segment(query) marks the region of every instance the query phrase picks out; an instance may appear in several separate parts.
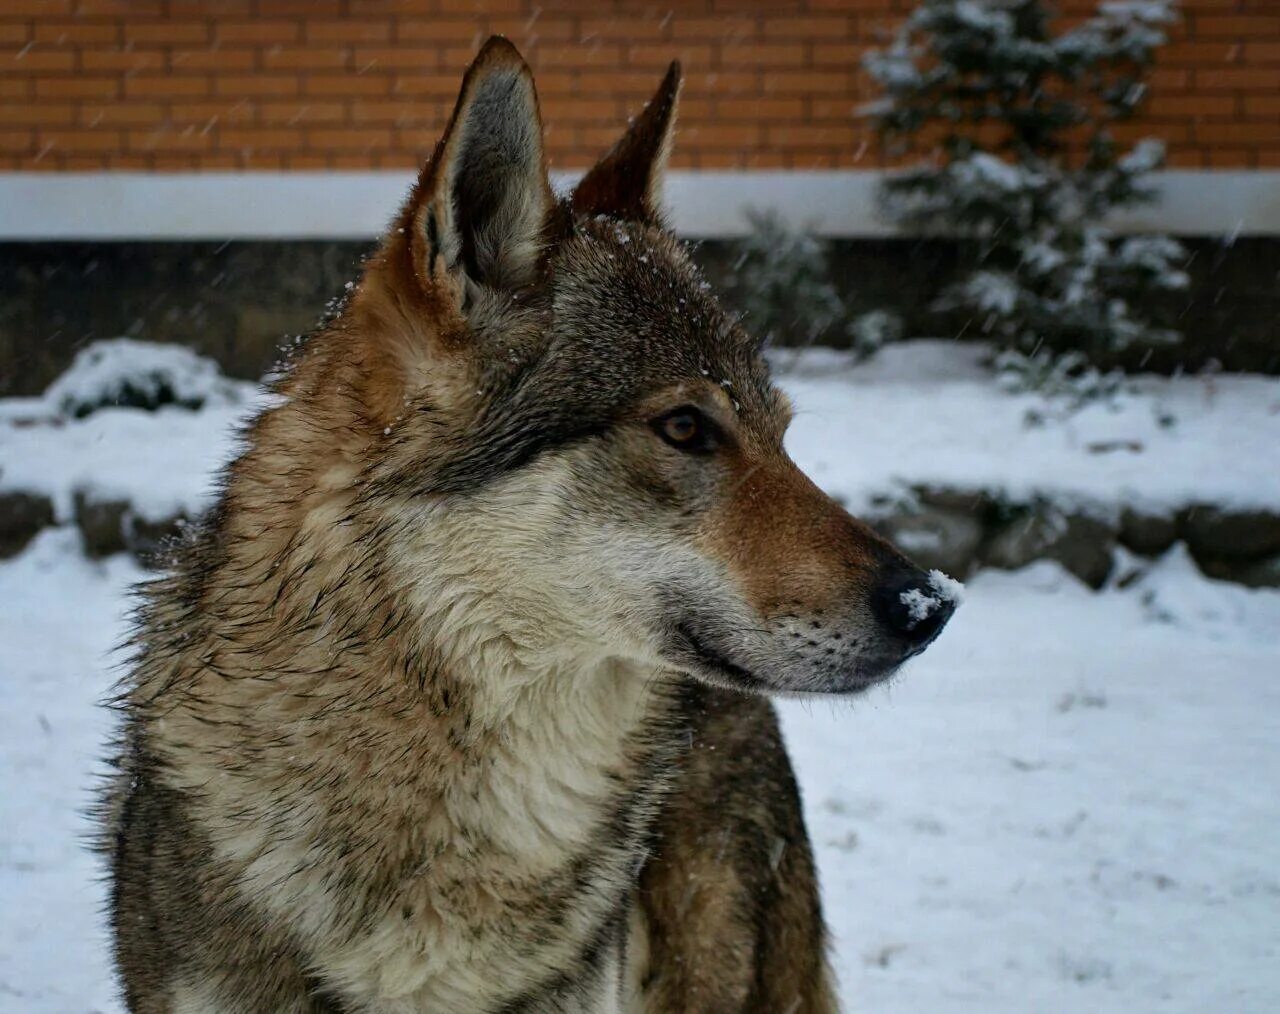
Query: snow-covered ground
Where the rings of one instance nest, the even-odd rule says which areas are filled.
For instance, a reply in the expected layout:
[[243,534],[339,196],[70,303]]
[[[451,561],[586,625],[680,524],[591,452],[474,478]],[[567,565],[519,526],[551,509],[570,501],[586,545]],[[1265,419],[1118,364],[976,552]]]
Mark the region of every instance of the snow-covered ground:
[[[944,637],[889,686],[852,701],[787,703],[782,710],[819,858],[836,965],[848,1007],[868,1011],[1270,1011],[1280,1009],[1280,593],[1208,581],[1177,547],[1135,583],[1093,594],[1052,564],[976,577]],[[1049,492],[1100,504],[1211,501],[1273,506],[1280,502],[1280,383],[1247,376],[1150,384],[1116,403],[1026,427],[1026,411],[1045,412],[1042,400],[1000,393],[959,349],[892,348],[856,371],[817,351],[782,367],[798,409],[791,450],[820,483],[857,505],[896,483],[947,480],[965,486]],[[123,635],[128,585],[145,576],[126,556],[88,563],[70,527],[45,531],[21,556],[0,563],[0,665],[8,706],[0,754],[0,1011],[43,1013],[117,1010],[99,913],[105,890],[82,844],[89,792],[112,718],[96,705],[114,678],[108,651]],[[108,410],[60,427],[22,426],[0,436],[0,487],[42,480],[63,506],[74,483],[102,484],[153,498],[154,509],[202,504],[212,466],[229,452],[234,408],[197,412]],[[26,402],[0,407],[0,423],[40,409]]]
[[[941,640],[888,687],[852,701],[784,704],[786,734],[800,775],[834,940],[834,960],[849,1008],[877,1012],[1105,1011],[1264,1012],[1280,1007],[1280,595],[1207,581],[1176,552],[1136,587],[1094,594],[1048,563],[1014,574],[986,573],[969,583],[965,602]],[[0,747],[5,788],[0,805],[0,1010],[48,1014],[116,1010],[99,911],[105,891],[82,844],[88,786],[111,721],[95,704],[112,680],[106,652],[122,635],[127,586],[143,576],[125,556],[94,564],[80,557],[74,530],[49,530],[22,556],[0,566],[0,671],[5,672],[10,713]]]

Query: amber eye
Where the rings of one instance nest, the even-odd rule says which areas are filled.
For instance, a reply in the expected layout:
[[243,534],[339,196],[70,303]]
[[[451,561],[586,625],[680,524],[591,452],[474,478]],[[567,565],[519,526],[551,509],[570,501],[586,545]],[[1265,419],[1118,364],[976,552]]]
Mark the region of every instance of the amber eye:
[[678,449],[691,452],[709,452],[713,447],[713,426],[701,411],[691,406],[682,406],[654,420],[653,427],[665,442]]

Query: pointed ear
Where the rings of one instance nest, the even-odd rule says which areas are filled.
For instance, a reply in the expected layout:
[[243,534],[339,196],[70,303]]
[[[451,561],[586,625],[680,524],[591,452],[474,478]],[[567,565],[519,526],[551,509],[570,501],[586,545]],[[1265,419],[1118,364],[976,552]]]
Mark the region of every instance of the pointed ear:
[[414,268],[420,280],[429,286],[449,279],[461,297],[468,282],[494,288],[516,288],[531,281],[540,255],[542,234],[554,202],[546,168],[540,113],[531,72],[513,44],[496,35],[486,42],[466,73],[455,110],[431,161],[426,165],[411,203],[411,245]]
[[615,145],[581,180],[573,193],[572,203],[575,213],[591,216],[602,214],[623,219],[661,224],[663,176],[673,138],[681,76],[680,63],[673,61],[654,96]]

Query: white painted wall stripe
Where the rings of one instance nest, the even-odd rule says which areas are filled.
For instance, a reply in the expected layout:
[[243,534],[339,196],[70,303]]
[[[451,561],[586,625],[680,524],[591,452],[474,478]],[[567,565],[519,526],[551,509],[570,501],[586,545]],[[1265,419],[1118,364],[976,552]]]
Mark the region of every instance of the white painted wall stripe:
[[[406,194],[412,179],[411,173],[370,171],[319,173],[0,173],[0,240],[368,239],[379,234]],[[875,189],[881,174],[875,171],[783,172],[674,172],[669,174],[667,197],[675,226],[684,236],[726,239],[746,232],[745,209],[774,207],[789,221],[830,237],[883,237],[895,234],[876,214]],[[1116,221],[1126,231],[1163,231],[1181,235],[1280,235],[1280,171],[1170,171],[1157,175],[1162,200]],[[557,185],[567,185],[573,177],[561,176]]]

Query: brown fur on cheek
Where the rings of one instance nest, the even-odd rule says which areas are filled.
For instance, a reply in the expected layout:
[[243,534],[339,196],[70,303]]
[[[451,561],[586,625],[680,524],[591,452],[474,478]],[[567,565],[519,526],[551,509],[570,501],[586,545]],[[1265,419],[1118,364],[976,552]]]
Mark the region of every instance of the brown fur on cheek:
[[884,550],[881,540],[814,485],[788,458],[778,452],[762,460],[738,451],[730,451],[723,502],[706,517],[699,536],[702,550],[723,563],[737,580],[749,603],[762,618],[787,611],[796,605],[819,610],[840,599],[869,592],[872,575]]

